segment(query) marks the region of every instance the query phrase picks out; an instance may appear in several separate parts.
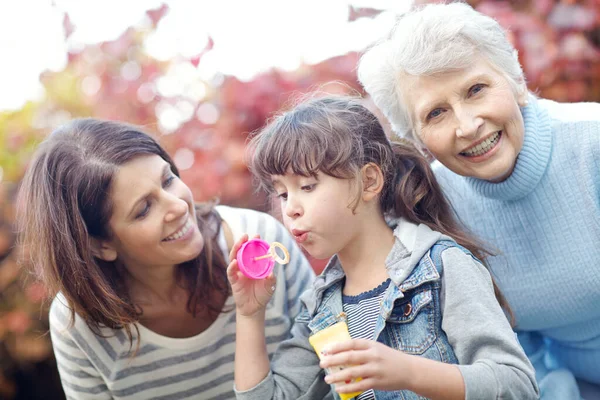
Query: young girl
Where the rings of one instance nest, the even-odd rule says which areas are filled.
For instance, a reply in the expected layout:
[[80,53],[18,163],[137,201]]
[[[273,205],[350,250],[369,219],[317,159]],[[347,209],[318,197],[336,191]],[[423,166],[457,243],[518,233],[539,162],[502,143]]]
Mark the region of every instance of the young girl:
[[251,210],[195,203],[190,190],[182,180],[172,159],[154,139],[136,127],[116,122],[86,119],[74,121],[56,130],[39,148],[27,171],[20,192],[20,226],[29,261],[54,298],[50,312],[50,328],[53,347],[66,397],[70,399],[139,399],[146,398],[179,399],[187,398],[220,399],[236,398],[233,389],[235,322],[234,305],[226,275],[227,255],[236,241],[247,233],[283,243],[294,259],[278,276],[277,288],[266,315],[268,352],[272,353],[279,341],[288,337],[293,319],[300,310],[299,294],[310,284],[314,275],[308,262],[285,228],[269,215]]
[[[539,396],[533,369],[519,344],[503,311],[510,312],[487,270],[479,259],[484,254],[475,241],[460,230],[424,157],[410,143],[390,143],[375,116],[356,99],[329,97],[309,101],[278,117],[251,141],[254,152],[250,166],[261,184],[275,192],[280,200],[285,224],[300,245],[315,258],[332,258],[322,274],[302,297],[303,308],[292,329],[292,337],[281,343],[270,364],[265,348],[264,325],[265,307],[275,287],[271,277],[263,281],[246,279],[239,271],[235,260],[229,264],[228,274],[237,308],[237,333],[235,364],[235,382],[237,399],[321,399],[329,393],[331,383],[337,393],[363,392],[358,399],[533,399]],[[346,316],[351,339],[325,348],[322,362],[309,343],[309,337],[336,323],[343,312]],[[325,376],[323,369],[350,366]],[[242,243],[243,239],[232,248],[232,255]]]

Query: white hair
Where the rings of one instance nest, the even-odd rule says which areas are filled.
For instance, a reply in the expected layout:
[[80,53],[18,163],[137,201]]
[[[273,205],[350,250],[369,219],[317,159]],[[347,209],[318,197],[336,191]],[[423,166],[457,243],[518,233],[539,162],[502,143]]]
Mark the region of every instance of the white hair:
[[407,74],[416,76],[429,75],[463,69],[475,62],[476,57],[481,56],[493,67],[507,78],[515,93],[519,94],[526,90],[523,72],[518,60],[517,52],[506,36],[505,32],[497,21],[476,11],[465,3],[451,3],[449,4],[430,4],[420,8],[416,8],[400,16],[389,36],[366,51],[359,61],[358,78],[377,106],[390,122],[395,132],[401,136],[419,139],[413,132],[414,127],[407,104],[403,99],[402,88],[402,76]]

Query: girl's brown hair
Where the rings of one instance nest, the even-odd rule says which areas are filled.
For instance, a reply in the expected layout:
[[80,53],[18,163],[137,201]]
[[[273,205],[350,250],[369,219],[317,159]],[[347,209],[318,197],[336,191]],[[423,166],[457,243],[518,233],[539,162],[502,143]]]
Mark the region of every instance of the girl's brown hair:
[[[158,155],[169,163],[174,174],[179,176],[178,170],[171,158],[154,139],[134,126],[116,122],[91,119],[75,120],[53,132],[39,147],[27,170],[19,191],[18,224],[21,230],[20,241],[28,257],[25,261],[47,288],[51,297],[61,292],[71,309],[71,324],[76,312],[98,336],[102,327],[125,330],[132,346],[133,342],[132,324],[137,329],[136,323],[142,313],[129,296],[124,277],[126,272],[120,262],[108,262],[94,256],[92,252],[93,239],[109,239],[111,234],[108,224],[112,211],[110,194],[113,179],[120,166],[141,155]],[[221,310],[215,300],[217,292],[226,297],[229,293],[226,275],[226,262],[216,242],[221,221],[212,204],[196,205],[198,226],[205,239],[205,248],[195,259],[177,266],[176,279],[189,293],[187,308],[194,316],[202,309],[218,314]]]
[[[376,116],[360,103],[364,100],[351,97],[330,96],[309,99],[289,111],[275,117],[267,126],[251,139],[249,146],[251,158],[249,162],[252,171],[261,187],[271,191],[271,175],[285,175],[289,171],[302,176],[313,176],[320,172],[340,179],[355,179],[363,166],[369,163],[378,165],[384,176],[385,184],[380,197],[380,207],[387,217],[402,218],[417,224],[422,223],[439,232],[451,237],[459,244],[466,248],[482,261],[490,254],[481,243],[470,236],[455,219],[453,210],[443,193],[426,158],[411,142],[406,140],[390,141]],[[513,317],[509,305],[494,281],[493,283],[496,297],[512,322]]]

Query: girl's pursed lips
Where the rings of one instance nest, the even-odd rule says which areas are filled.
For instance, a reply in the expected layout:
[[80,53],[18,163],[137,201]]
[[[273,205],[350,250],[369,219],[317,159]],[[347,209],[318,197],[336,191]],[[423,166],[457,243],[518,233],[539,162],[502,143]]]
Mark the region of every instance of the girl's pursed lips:
[[300,244],[307,240],[309,231],[307,231],[296,229],[292,229],[292,233],[296,242]]
[[301,236],[303,234],[309,232],[305,230],[296,229],[292,229],[291,231],[294,236]]

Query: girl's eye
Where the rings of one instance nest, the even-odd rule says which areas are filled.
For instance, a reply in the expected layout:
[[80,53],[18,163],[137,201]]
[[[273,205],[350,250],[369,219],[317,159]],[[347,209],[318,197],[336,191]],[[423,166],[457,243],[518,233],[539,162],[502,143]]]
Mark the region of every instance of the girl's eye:
[[432,119],[437,117],[442,114],[444,110],[440,108],[437,108],[433,110],[427,115],[426,120],[428,121]]
[[135,219],[141,219],[143,218],[149,213],[150,209],[150,203],[148,202],[146,202],[144,208],[136,215]]
[[474,84],[469,90],[469,95],[471,96],[476,94],[482,91],[485,86],[484,84]]
[[287,196],[287,192],[282,192],[284,193],[277,194],[277,197],[284,201],[287,200],[288,194]]
[[308,185],[305,185],[301,187],[301,190],[309,192],[313,190],[316,185],[317,184],[312,184]]

